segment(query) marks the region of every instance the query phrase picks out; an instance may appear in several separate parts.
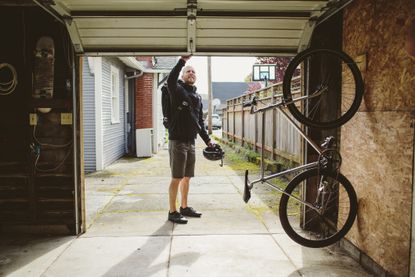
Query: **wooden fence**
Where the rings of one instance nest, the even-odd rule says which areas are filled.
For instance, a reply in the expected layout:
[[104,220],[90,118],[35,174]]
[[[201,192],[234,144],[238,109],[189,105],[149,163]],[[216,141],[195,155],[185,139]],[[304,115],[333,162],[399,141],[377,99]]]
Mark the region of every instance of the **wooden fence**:
[[[261,138],[262,134],[261,113],[253,114],[250,113],[250,107],[243,108],[242,104],[247,101],[255,94],[258,98],[258,109],[262,106],[280,101],[282,97],[282,83],[278,83],[249,94],[243,95],[239,97],[227,100],[227,106],[223,111],[223,119],[222,127],[223,137],[242,146],[248,146],[257,151],[261,149]],[[265,112],[265,152],[267,157],[274,159],[278,156],[297,163],[301,163],[302,144],[301,137],[297,131],[278,109],[273,109]],[[293,88],[300,88],[301,77],[293,79]],[[301,93],[298,89],[296,93]]]

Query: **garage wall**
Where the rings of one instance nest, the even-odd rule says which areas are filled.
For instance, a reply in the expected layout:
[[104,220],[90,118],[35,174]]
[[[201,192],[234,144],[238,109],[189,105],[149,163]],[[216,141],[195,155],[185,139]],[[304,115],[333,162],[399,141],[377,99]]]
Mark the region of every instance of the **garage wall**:
[[[25,30],[24,20],[27,19],[24,13],[15,8],[5,8],[0,10],[0,32],[2,36],[0,47],[0,64],[8,63],[15,68],[17,76],[17,85],[15,90],[11,93],[7,95],[0,95],[0,173],[7,173],[11,168],[5,168],[4,164],[14,162],[18,164],[22,164],[21,168],[24,172],[24,165],[27,161],[27,151],[28,141],[26,137],[28,132],[27,127],[27,112],[25,103],[30,96],[31,92],[31,75],[24,73],[31,56],[27,57],[23,36]],[[0,79],[2,83],[12,79],[7,68],[2,68],[0,72]],[[9,27],[14,25],[14,29]]]
[[[39,8],[30,6],[24,7],[2,7],[0,9],[0,32],[1,36],[0,51],[0,63],[8,63],[16,68],[17,88],[11,94],[0,96],[0,219],[2,231],[12,231],[15,225],[22,225],[22,232],[32,232],[32,225],[52,225],[57,228],[46,228],[41,232],[62,232],[74,234],[76,225],[74,195],[73,129],[71,124],[62,124],[61,117],[63,113],[73,113],[72,96],[72,88],[67,85],[72,84],[71,53],[68,37],[64,27],[56,22],[50,15]],[[33,97],[35,69],[42,66],[36,67],[35,46],[39,38],[49,36],[54,42],[54,60],[53,99]],[[29,113],[36,115],[37,120],[36,127],[29,125]],[[52,108],[48,113],[40,112],[38,108],[45,107]],[[0,76],[2,83],[7,80],[2,69]],[[40,74],[38,70],[38,77],[46,78]]]
[[345,51],[355,58],[359,55],[366,53],[367,68],[364,74],[366,90],[363,102],[358,113],[349,123],[342,127],[341,149],[343,158],[342,172],[348,177],[356,189],[359,201],[359,208],[357,221],[347,237],[350,241],[387,271],[398,276],[407,276],[409,266],[412,196],[413,148],[414,132],[413,125],[415,105],[415,62],[409,58],[404,49],[404,38],[403,23],[410,15],[415,13],[415,2],[411,0],[382,1],[376,0],[357,0],[345,10],[343,32],[343,46]]

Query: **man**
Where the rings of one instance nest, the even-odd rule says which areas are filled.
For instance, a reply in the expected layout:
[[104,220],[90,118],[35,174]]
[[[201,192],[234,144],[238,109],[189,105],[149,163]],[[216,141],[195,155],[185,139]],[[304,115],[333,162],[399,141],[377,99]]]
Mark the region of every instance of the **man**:
[[[172,70],[167,81],[171,104],[171,122],[168,129],[169,133],[169,146],[170,164],[172,177],[169,189],[169,209],[168,220],[181,224],[186,224],[187,220],[185,216],[190,217],[200,217],[201,213],[188,206],[188,197],[190,178],[194,176],[195,160],[195,140],[198,133],[208,146],[212,146],[211,141],[205,129],[203,121],[203,113],[201,99],[200,95],[196,91],[195,83],[196,81],[196,73],[193,67],[185,65],[191,56],[182,56],[176,65]],[[176,208],[176,201],[179,185],[181,193],[181,202],[180,213]],[[178,76],[183,67],[182,80],[178,80]]]

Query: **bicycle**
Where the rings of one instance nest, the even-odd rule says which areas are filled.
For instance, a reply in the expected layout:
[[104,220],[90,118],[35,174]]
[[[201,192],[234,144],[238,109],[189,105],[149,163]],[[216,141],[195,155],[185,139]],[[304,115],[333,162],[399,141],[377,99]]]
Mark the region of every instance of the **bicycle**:
[[[252,181],[248,177],[248,171],[246,169],[243,199],[247,204],[251,196],[250,192],[255,183],[263,183],[282,193],[279,208],[279,214],[281,225],[289,237],[303,246],[316,248],[330,245],[338,241],[345,236],[352,226],[357,214],[357,197],[354,188],[345,176],[340,173],[341,157],[340,153],[334,148],[334,137],[327,137],[320,148],[283,109],[286,106],[295,119],[307,126],[322,129],[334,128],[342,125],[352,118],[357,111],[362,100],[364,87],[360,72],[353,60],[346,53],[325,49],[308,49],[296,55],[287,68],[283,82],[283,97],[281,101],[257,109],[258,99],[254,96],[250,101],[243,103],[244,107],[251,106],[251,114],[262,113],[262,126],[265,126],[265,111],[277,108],[319,155],[316,161],[277,173],[265,176],[264,169],[265,127],[262,127],[260,171],[260,178]],[[355,83],[351,93],[346,94],[341,100],[342,104],[346,104],[345,108],[340,110],[335,118],[326,118],[320,115],[326,107],[319,107],[332,92],[337,90],[332,81],[328,77],[333,76],[332,65],[342,66],[342,74]],[[313,80],[313,86],[307,84],[306,95],[294,98],[295,92],[291,82],[299,65],[303,63],[304,69],[310,61],[319,61],[321,80]],[[300,172],[289,183],[285,189],[279,188],[268,180],[296,172]],[[350,92],[350,88],[344,89]]]

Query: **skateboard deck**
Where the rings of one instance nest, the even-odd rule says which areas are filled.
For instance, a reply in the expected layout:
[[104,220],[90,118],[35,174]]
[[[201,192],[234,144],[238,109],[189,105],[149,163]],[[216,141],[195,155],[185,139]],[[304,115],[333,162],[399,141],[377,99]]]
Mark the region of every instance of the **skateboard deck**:
[[[54,42],[52,38],[47,36],[43,36],[38,39],[36,43],[34,54],[34,88],[32,94],[33,98],[49,99],[53,98],[54,76],[54,69],[55,55]],[[47,112],[50,111],[50,108],[39,108],[39,111]]]

